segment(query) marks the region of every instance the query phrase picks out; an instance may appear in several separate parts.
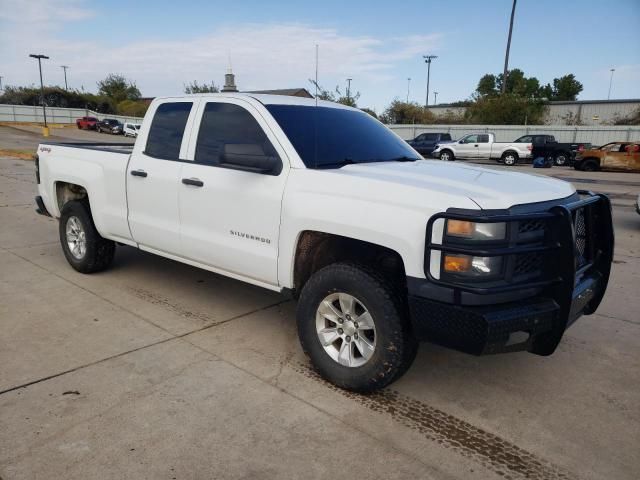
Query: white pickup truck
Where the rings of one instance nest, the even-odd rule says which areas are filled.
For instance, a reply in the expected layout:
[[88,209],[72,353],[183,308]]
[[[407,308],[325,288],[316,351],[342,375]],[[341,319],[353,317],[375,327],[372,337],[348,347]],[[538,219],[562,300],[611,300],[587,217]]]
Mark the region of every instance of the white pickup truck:
[[459,158],[464,159],[498,159],[502,161],[507,165],[513,165],[517,164],[519,159],[527,159],[531,158],[533,143],[502,142],[496,142],[494,133],[475,133],[467,135],[458,140],[445,142],[440,142],[433,151],[432,155],[440,160],[449,161]]
[[421,159],[420,155],[386,127],[362,111],[329,102],[279,96],[244,94],[208,94],[154,99],[134,145],[42,143],[37,149],[37,212],[58,218],[61,247],[71,267],[86,274],[108,268],[118,248],[134,247],[298,298],[297,323],[301,344],[322,376],[342,388],[365,392],[380,388],[400,377],[413,362],[419,340],[427,340],[476,355],[523,350],[543,355],[552,354],[567,327],[580,316],[595,312],[606,290],[613,253],[613,234],[609,201],[605,196],[575,191],[569,183],[550,178]]

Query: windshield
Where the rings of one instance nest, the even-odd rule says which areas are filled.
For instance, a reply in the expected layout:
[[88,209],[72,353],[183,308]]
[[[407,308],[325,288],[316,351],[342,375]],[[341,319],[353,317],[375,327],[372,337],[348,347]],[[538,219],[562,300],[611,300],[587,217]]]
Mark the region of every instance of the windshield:
[[268,109],[290,140],[307,168],[338,168],[344,165],[355,163],[416,160],[420,158],[412,148],[367,113],[348,109],[297,105],[266,105]]

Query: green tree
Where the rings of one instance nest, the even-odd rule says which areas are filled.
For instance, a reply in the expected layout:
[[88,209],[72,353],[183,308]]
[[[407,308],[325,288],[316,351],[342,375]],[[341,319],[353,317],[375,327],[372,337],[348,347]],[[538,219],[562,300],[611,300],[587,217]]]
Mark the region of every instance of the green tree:
[[204,83],[201,85],[195,80],[188,85],[184,85],[184,93],[187,94],[210,93],[218,93],[220,88],[214,84],[213,80],[210,84]]
[[360,92],[356,92],[356,94],[347,96],[345,93],[344,96],[337,85],[334,91],[327,90],[317,83],[313,79],[309,79],[309,81],[315,88],[316,86],[318,92],[317,97],[319,100],[323,100],[330,101],[353,107],[357,107],[357,101],[360,96]]
[[566,101],[575,101],[578,95],[583,89],[582,83],[578,81],[572,73],[553,79],[552,96],[551,100]]
[[512,93],[505,93],[504,95],[478,98],[471,106],[467,108],[465,115],[466,119],[469,123],[486,124],[501,124],[508,125],[535,124],[542,124],[546,111],[546,107],[540,99],[531,99]]
[[141,101],[129,100],[125,100],[117,104],[117,110],[118,114],[123,115],[137,117],[143,117],[145,114],[149,106],[146,102]]
[[495,95],[499,92],[496,88],[496,76],[492,74],[485,74],[480,80],[477,87],[476,91],[479,95],[484,96],[488,96]]
[[126,100],[138,100],[141,96],[141,94],[135,83],[128,81],[124,76],[117,74],[109,74],[105,79],[97,83],[99,95],[103,95],[109,98],[116,104]]
[[388,124],[430,124],[434,123],[435,118],[433,114],[422,106],[414,102],[407,103],[396,99],[387,107],[380,117],[380,120]]
[[[56,86],[49,86],[44,88],[44,99],[46,105],[52,107],[75,108],[86,108],[104,113],[116,113],[116,109],[113,101],[109,97],[73,90],[68,91]],[[41,105],[40,97],[41,93],[39,87],[32,86],[24,87],[7,86],[0,98],[0,103],[4,104],[25,105]]]

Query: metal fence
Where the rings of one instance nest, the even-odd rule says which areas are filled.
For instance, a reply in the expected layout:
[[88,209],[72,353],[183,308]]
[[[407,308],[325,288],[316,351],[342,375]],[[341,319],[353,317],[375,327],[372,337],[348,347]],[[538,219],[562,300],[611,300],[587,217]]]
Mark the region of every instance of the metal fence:
[[[141,123],[142,118],[126,116],[106,114],[100,113],[85,109],[53,107],[46,107],[47,123],[70,124],[74,124],[77,118],[85,116],[92,116],[101,120],[107,118],[113,118],[125,122]],[[43,113],[42,106],[36,106],[14,105],[0,104],[0,122],[38,122],[43,123]]]
[[558,142],[583,142],[595,145],[602,145],[609,142],[618,141],[627,141],[640,142],[640,126],[555,126],[551,125],[543,126],[508,125],[388,125],[391,129],[404,139],[409,140],[422,133],[450,133],[454,140],[470,133],[495,133],[496,141],[505,142],[512,141],[521,136],[529,134],[553,134]]
[[[550,125],[544,126],[506,125],[389,125],[389,127],[404,139],[412,139],[421,133],[438,132],[450,133],[453,139],[472,133],[495,133],[497,141],[511,141],[523,135],[541,133],[554,135],[559,142],[585,142],[600,145],[614,141],[640,141],[640,126],[566,126]],[[112,118],[125,122],[141,123],[143,118],[98,113],[90,110],[54,107],[48,107],[47,112],[47,119],[49,123],[73,124],[77,118],[84,116],[93,116],[99,119]],[[0,122],[43,122],[42,106],[7,105],[0,103]]]

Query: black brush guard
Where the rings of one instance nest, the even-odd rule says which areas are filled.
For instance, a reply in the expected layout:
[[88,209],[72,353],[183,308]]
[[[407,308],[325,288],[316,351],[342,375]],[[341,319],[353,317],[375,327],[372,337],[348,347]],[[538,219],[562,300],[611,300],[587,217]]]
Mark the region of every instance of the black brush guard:
[[[409,282],[409,306],[414,331],[419,338],[477,355],[525,350],[542,355],[549,355],[555,350],[565,330],[581,315],[594,313],[602,299],[608,283],[613,255],[614,238],[610,202],[607,196],[579,190],[580,199],[539,212],[516,214],[493,214],[480,211],[476,214],[447,212],[435,215],[428,221],[425,254],[425,272],[428,280]],[[521,281],[507,273],[503,281],[489,285],[468,281],[437,279],[430,274],[431,251],[460,254],[483,257],[502,256],[512,272],[514,262],[523,255],[534,255],[539,263],[537,278]],[[515,228],[525,222],[538,221],[544,223],[544,238],[534,244],[518,244],[478,247],[466,244],[436,244],[431,241],[434,223],[439,219],[465,220],[480,223],[505,222]],[[443,302],[425,295],[423,287],[430,283],[451,291],[453,302]],[[486,299],[497,298],[499,302],[466,306],[462,300],[466,294]],[[521,294],[531,292],[532,296],[523,299]],[[512,295],[516,300],[508,301]]]

